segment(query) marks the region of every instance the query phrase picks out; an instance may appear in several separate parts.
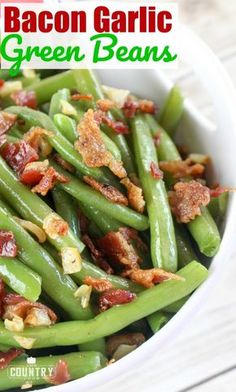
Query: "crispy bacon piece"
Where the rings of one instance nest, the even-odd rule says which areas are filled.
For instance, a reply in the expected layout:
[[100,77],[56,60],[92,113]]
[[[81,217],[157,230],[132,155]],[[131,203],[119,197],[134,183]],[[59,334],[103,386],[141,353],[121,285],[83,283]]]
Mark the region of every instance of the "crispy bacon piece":
[[69,371],[67,362],[63,360],[59,360],[54,369],[53,370],[53,374],[49,377],[47,377],[47,382],[51,383],[49,384],[58,385],[63,384],[71,380],[71,377]]
[[108,357],[112,357],[120,345],[128,345],[132,346],[134,345],[137,347],[144,343],[145,341],[145,336],[141,333],[136,332],[138,333],[125,333],[117,335],[110,336],[107,340],[106,344],[107,352]]
[[129,270],[123,273],[123,276],[130,278],[132,281],[145,287],[148,288],[152,287],[156,284],[166,280],[172,279],[173,280],[183,280],[183,278],[177,275],[158,268],[154,268],[145,270],[139,269],[137,269]]
[[8,113],[3,111],[1,111],[0,114],[0,136],[8,132],[8,131],[17,121],[17,116],[13,114]]
[[68,235],[69,227],[68,223],[55,213],[50,213],[44,220],[43,224],[43,228],[46,233],[50,238],[55,239],[59,236],[64,236]]
[[20,296],[19,295],[10,293],[6,295],[3,301],[4,309],[4,311],[3,318],[11,320],[15,316],[21,317],[24,321],[25,320],[31,311],[34,308],[43,310],[49,317],[51,321],[51,324],[53,324],[57,321],[57,317],[55,313],[50,308],[45,305],[38,302],[31,302]]
[[68,183],[69,179],[65,176],[58,173],[53,167],[49,167],[49,168],[45,173],[40,181],[32,190],[33,193],[38,193],[42,195],[43,196],[47,195],[48,191],[52,189],[58,182],[63,183]]
[[128,177],[127,177],[122,180],[121,179],[121,184],[122,184],[126,187],[128,194],[128,200],[131,207],[135,210],[141,213],[145,212],[144,211],[145,203],[143,195],[142,189],[136,185],[132,183]]
[[133,118],[135,115],[139,107],[139,105],[138,101],[133,101],[129,96],[125,103],[122,109],[124,109],[123,110],[125,117],[129,118]]
[[149,100],[141,100],[139,103],[139,110],[144,113],[153,114],[155,114],[157,108],[153,101]]
[[[91,255],[96,265],[98,266],[107,273],[110,274],[114,273],[113,272],[113,270],[109,264],[105,259],[104,255],[101,251],[96,248],[93,242],[90,237],[86,234],[82,237],[82,239],[85,244],[89,249],[91,253]],[[86,227],[86,231],[81,231],[83,232],[87,232],[87,228]]]
[[74,165],[73,167],[69,162],[68,162],[63,159],[59,154],[55,154],[53,158],[57,164],[58,164],[64,169],[71,173],[74,173],[75,171]]
[[38,161],[39,157],[35,150],[28,144],[24,141],[19,141],[21,142],[13,143],[8,143],[4,145],[1,151],[1,155],[6,161],[12,169],[19,173],[23,170],[28,163]]
[[42,162],[41,161],[35,162],[30,163],[26,165],[23,171],[20,175],[20,180],[23,184],[32,186],[38,184],[41,180],[48,169],[49,165],[49,164],[48,160],[46,160]]
[[155,114],[157,108],[153,101],[147,100],[134,101],[131,97],[128,97],[123,107],[123,111],[125,116],[128,118],[133,118],[138,111],[142,112],[143,113]]
[[104,124],[105,124],[112,129],[115,133],[120,134],[126,135],[129,134],[129,129],[128,125],[123,122],[124,121],[119,120],[115,121],[106,116],[104,116],[102,120]]
[[5,80],[1,79],[0,80],[0,88],[3,87],[3,86],[5,82]]
[[99,247],[108,258],[112,261],[122,265],[126,267],[133,268],[138,268],[139,264],[141,261],[134,248],[130,243],[122,232],[109,232],[103,237],[97,240],[97,243]]
[[197,163],[194,164],[191,159],[187,158],[189,159],[184,160],[168,161],[162,161],[159,163],[160,169],[173,175],[174,178],[179,179],[184,178],[190,176],[196,178],[201,177],[205,170],[205,168],[203,164]]
[[156,147],[159,147],[161,143],[161,134],[162,133],[158,132],[153,136],[153,140]]
[[79,139],[75,143],[75,149],[79,151],[82,156],[84,163],[90,167],[95,167],[108,166],[112,172],[120,178],[126,177],[126,172],[123,167],[122,163],[115,160],[110,152],[106,150],[106,147],[103,141],[100,130],[99,125],[101,121],[101,116],[99,112],[95,112],[90,108],[85,114],[82,120],[78,125]]
[[90,276],[87,276],[83,281],[83,283],[89,286],[90,286],[97,291],[101,293],[109,290],[113,288],[113,286],[108,280],[104,279],[96,279]]
[[0,316],[1,318],[4,310],[3,306],[3,302],[5,295],[5,287],[4,283],[2,279],[0,279]]
[[136,297],[136,294],[133,293],[127,290],[117,289],[112,289],[110,290],[105,292],[100,296],[99,301],[99,307],[100,311],[104,311],[116,305],[120,305],[129,303],[133,301]]
[[20,90],[21,91],[17,91],[11,94],[11,98],[15,103],[18,106],[26,106],[32,109],[36,109],[37,107],[37,100],[36,95],[34,91],[30,91]]
[[53,136],[53,133],[48,131],[47,130],[40,127],[34,127],[28,131],[24,136],[24,140],[37,152],[39,151],[41,145],[42,139],[43,141],[45,137],[49,136]]
[[154,179],[159,179],[157,180],[163,179],[163,172],[159,169],[158,165],[154,162],[151,162],[150,169],[151,174]]
[[23,354],[25,350],[19,349],[11,348],[13,349],[10,349],[6,352],[0,352],[0,370],[7,368],[10,363],[19,356]]
[[90,94],[83,94],[75,93],[77,94],[73,94],[71,97],[71,100],[74,101],[84,100],[91,101],[93,100],[93,96]]
[[196,181],[192,181],[188,182],[179,182],[174,185],[174,191],[169,192],[169,200],[172,211],[176,218],[178,222],[183,223],[187,223],[194,219],[197,216],[201,215],[201,207],[207,205],[210,201],[210,193],[209,188]]
[[16,256],[18,252],[16,243],[14,235],[11,231],[1,230],[0,231],[0,256],[3,257],[8,257],[12,258],[16,257]]
[[107,199],[113,203],[121,204],[127,206],[128,204],[128,200],[119,190],[114,187],[110,185],[100,183],[93,178],[89,176],[84,176],[83,178],[86,183],[99,192]]
[[147,246],[142,240],[139,236],[138,231],[132,228],[126,227],[121,227],[119,230],[120,233],[125,237],[128,242],[133,241],[135,242],[136,247],[144,252],[148,252],[148,248]]
[[103,112],[107,112],[111,109],[115,107],[115,103],[112,100],[108,99],[99,99],[96,103],[97,106],[99,110],[101,110]]

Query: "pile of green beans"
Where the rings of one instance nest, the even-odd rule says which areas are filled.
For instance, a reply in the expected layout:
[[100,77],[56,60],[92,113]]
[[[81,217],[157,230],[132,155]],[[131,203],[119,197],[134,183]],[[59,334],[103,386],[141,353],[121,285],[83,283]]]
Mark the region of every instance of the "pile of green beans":
[[[79,378],[107,366],[109,360],[106,348],[106,338],[119,333],[141,332],[146,338],[158,332],[184,305],[191,295],[207,278],[208,273],[201,255],[212,257],[217,253],[221,241],[219,231],[227,206],[227,193],[210,201],[209,208],[202,208],[202,214],[186,225],[177,223],[172,215],[168,199],[168,192],[173,186],[175,179],[166,173],[155,178],[151,170],[153,164],[157,171],[159,162],[180,160],[181,156],[172,138],[180,123],[184,110],[184,102],[181,92],[176,86],[171,90],[159,115],[143,113],[138,108],[132,118],[126,118],[125,111],[117,107],[105,113],[111,121],[123,121],[129,129],[129,135],[118,134],[105,123],[100,125],[100,133],[105,147],[113,156],[115,160],[122,162],[131,181],[141,188],[146,207],[142,213],[135,210],[129,193],[118,178],[106,167],[90,167],[86,165],[81,154],[73,146],[80,136],[78,125],[89,108],[97,110],[97,101],[106,98],[101,85],[92,70],[81,69],[62,72],[41,70],[28,79],[23,71],[13,79],[20,81],[25,91],[35,93],[39,109],[34,110],[25,106],[15,106],[11,96],[0,97],[0,105],[4,111],[17,116],[18,121],[9,130],[0,148],[0,231],[12,232],[18,251],[15,257],[0,256],[0,279],[5,286],[6,293],[17,294],[32,302],[41,302],[51,308],[58,315],[58,321],[49,327],[25,327],[22,332],[9,329],[6,322],[0,319],[0,357],[10,349],[24,348],[26,353],[13,360],[12,366],[28,371],[27,356],[36,353],[38,366],[47,368],[55,367],[60,360],[66,362],[71,379]],[[49,165],[69,180],[65,183],[57,182],[45,197],[33,193],[29,187],[20,182],[18,173],[13,170],[1,156],[4,143],[17,143],[24,138],[24,134],[35,126],[49,131],[45,138],[52,152],[48,157]],[[124,260],[135,251],[140,265],[135,261],[135,268],[146,269],[159,268],[178,275],[179,279],[169,279],[158,284],[142,285],[127,277],[124,265],[117,265],[112,257],[106,259],[115,272],[111,274],[98,267],[100,254],[105,255],[98,240],[112,232],[119,233],[125,244]],[[84,285],[87,277],[109,282],[114,290],[126,290],[133,294],[131,302],[111,306],[105,311],[100,311],[100,293]],[[43,244],[34,235],[25,229],[22,219],[37,225],[40,231],[44,230],[45,219],[54,213],[68,223],[68,234],[52,238],[47,234]],[[74,248],[81,254],[81,270],[72,274],[65,274],[62,265],[62,252],[66,249]],[[115,195],[114,187],[127,197],[127,205],[120,204],[85,183],[83,176],[90,176]],[[24,380],[8,376],[8,368],[0,370],[0,390],[21,388]],[[31,381],[34,386],[50,384],[43,376]],[[66,165],[56,164],[55,153],[74,168],[66,170]],[[81,99],[74,101],[72,95],[75,90],[82,95],[91,95],[88,100]],[[80,293],[91,289],[91,294],[87,304],[81,300]],[[87,243],[84,234],[88,234],[94,246],[93,253],[83,242]],[[0,79],[11,82],[8,71],[0,70]],[[157,147],[152,137],[160,133],[160,142]],[[87,220],[87,229],[83,223],[81,213]],[[46,158],[41,156],[39,146],[39,161]]]

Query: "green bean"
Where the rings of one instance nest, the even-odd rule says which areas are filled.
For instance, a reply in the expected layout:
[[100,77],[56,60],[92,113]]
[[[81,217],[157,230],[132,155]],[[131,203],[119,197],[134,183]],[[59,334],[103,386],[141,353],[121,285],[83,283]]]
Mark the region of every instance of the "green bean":
[[64,275],[62,270],[55,262],[49,254],[17,223],[7,210],[4,204],[0,201],[0,228],[3,229],[12,231],[15,237],[19,249],[18,250],[20,259],[30,268],[42,277],[42,286],[46,293],[70,315],[74,319],[78,319],[89,318],[91,315],[90,308],[82,309],[79,302],[75,299],[74,294],[77,289],[78,288],[69,275]]
[[1,344],[0,347],[0,352],[7,352],[10,348],[11,347]]
[[[76,81],[78,89],[81,94],[92,94],[95,101],[105,98],[100,85],[96,77],[92,71],[87,69],[81,69],[77,71],[76,76]],[[102,128],[107,135],[115,142],[121,153],[122,159],[123,162],[128,174],[132,174],[135,173],[135,167],[132,159],[132,155],[127,142],[124,136],[125,135],[117,134],[107,126],[103,126]]]
[[85,203],[79,203],[80,208],[83,213],[88,219],[92,221],[99,227],[101,231],[104,235],[111,231],[116,232],[117,232],[122,225],[121,223],[114,219],[112,219],[108,216],[99,210],[97,209],[92,205]]
[[183,306],[188,300],[190,297],[188,294],[187,296],[182,298],[179,300],[175,302],[174,302],[163,309],[165,312],[172,313],[177,313]]
[[183,114],[184,108],[184,100],[181,92],[178,86],[174,86],[170,91],[163,109],[160,116],[160,123],[163,128],[170,134],[173,135],[180,121]]
[[174,229],[172,218],[169,206],[164,182],[161,180],[157,180],[152,177],[150,169],[151,162],[157,164],[157,158],[154,144],[147,124],[145,121],[143,116],[139,115],[132,120],[132,125],[134,144],[136,159],[138,165],[139,175],[147,204],[147,209],[149,217],[151,234],[151,252],[153,265],[169,271],[175,272],[177,268],[177,253]]
[[70,97],[70,90],[64,88],[56,92],[52,97],[50,102],[49,115],[50,118],[53,119],[55,115],[61,112],[61,102],[62,100],[69,101]]
[[65,72],[64,72],[51,76],[48,77],[26,88],[26,90],[34,91],[36,94],[38,104],[42,104],[47,102],[51,100],[52,95],[62,88],[66,88],[71,89],[75,88],[76,82],[75,78],[76,76],[76,70],[70,70]]
[[64,138],[55,126],[51,119],[44,113],[24,107],[19,107],[15,106],[7,109],[8,112],[16,114],[25,121],[31,126],[39,126],[52,132],[54,136],[48,136],[48,141],[52,146],[63,158],[74,166],[78,171],[84,175],[91,176],[103,182],[107,183],[111,183],[115,186],[120,184],[110,172],[99,168],[90,168],[84,164],[81,156],[74,148],[74,147],[68,140]]
[[190,239],[187,232],[182,225],[176,223],[175,226],[175,232],[176,240],[178,255],[178,266],[179,268],[183,267],[187,264],[193,260],[197,260],[197,257],[191,245],[190,240]]
[[[56,114],[54,117],[54,122],[59,131],[60,131],[65,138],[67,138],[70,143],[74,144],[75,141],[78,137],[78,133],[76,127],[77,127],[76,122],[75,120],[63,114]],[[118,160],[121,160],[121,155],[119,150],[115,143],[103,132],[101,130],[101,135],[104,143],[108,151],[110,151],[114,158]]]
[[81,344],[80,345],[79,347],[80,351],[88,352],[93,351],[98,352],[104,355],[105,357],[106,353],[106,343],[104,338],[101,338],[94,341]]
[[3,257],[0,257],[0,278],[13,290],[18,294],[33,302],[37,301],[40,295],[41,291],[41,277],[35,272],[23,264],[21,262],[19,259]]
[[[202,213],[201,216],[197,216],[194,220],[187,224],[188,229],[196,242],[201,252],[205,255],[210,257],[214,256],[217,252],[219,248],[221,240],[220,235],[214,220],[206,207],[201,208]],[[172,160],[180,160],[181,157],[176,148],[173,142],[163,129],[159,127],[155,120],[150,120],[150,116],[146,116],[150,127],[150,131],[154,137],[157,132],[157,128],[159,133],[160,131],[161,141],[159,148],[158,146],[157,152],[160,159],[165,161]],[[166,180],[167,185],[171,183],[167,180],[172,180],[168,177]]]
[[[30,364],[28,364],[25,355],[14,360],[11,364],[11,369],[8,368],[1,370],[0,386],[0,390],[4,391],[15,388],[19,388],[26,383],[28,379],[33,386],[49,384],[47,381],[46,377],[50,375],[57,364],[60,360],[66,362],[71,379],[71,380],[81,378],[106,366],[106,358],[98,352],[82,352],[78,353],[72,353],[63,355],[40,357],[36,357],[36,364],[37,370]],[[31,380],[33,372],[35,374]]]
[[[42,228],[43,226],[44,219],[54,212],[41,198],[31,192],[29,188],[23,185],[18,179],[13,172],[7,165],[4,160],[0,156],[0,192],[10,205],[14,207],[19,214],[25,219],[31,221]],[[49,242],[51,242],[60,252],[63,247],[76,247],[81,253],[84,248],[84,245],[78,238],[74,236],[70,229],[68,235],[64,236],[59,236],[55,239],[48,237]]]
[[172,316],[168,314],[161,311],[159,311],[150,315],[147,319],[152,331],[154,334],[158,332],[165,324],[167,324],[171,317]]
[[226,192],[216,197],[211,198],[211,200],[208,206],[208,208],[211,214],[216,221],[219,226],[222,220],[225,215],[227,208],[228,200],[229,196],[228,192]]
[[147,217],[132,210],[128,207],[112,203],[97,191],[93,189],[89,186],[65,171],[54,162],[50,162],[51,165],[56,168],[58,172],[65,175],[69,178],[69,182],[65,184],[59,184],[58,187],[64,190],[80,202],[86,203],[91,200],[94,207],[105,213],[112,218],[117,219],[124,224],[134,228],[141,231],[147,229],[149,225]]
[[72,231],[75,236],[80,237],[80,234],[78,222],[78,206],[74,199],[69,196],[66,192],[57,188],[52,190],[52,194],[56,212],[68,223]]
[[87,321],[75,321],[59,323],[49,328],[27,328],[21,333],[17,333],[9,331],[0,322],[0,344],[3,343],[7,345],[20,347],[18,338],[22,337],[34,339],[33,348],[73,345],[88,342],[98,338],[110,335],[126,327],[132,323],[162,309],[167,306],[191,293],[207,278],[208,274],[206,267],[194,261],[179,271],[179,275],[185,280],[180,281],[172,280],[166,281],[158,285],[144,291],[138,295],[137,299],[125,305],[115,306],[92,319]]

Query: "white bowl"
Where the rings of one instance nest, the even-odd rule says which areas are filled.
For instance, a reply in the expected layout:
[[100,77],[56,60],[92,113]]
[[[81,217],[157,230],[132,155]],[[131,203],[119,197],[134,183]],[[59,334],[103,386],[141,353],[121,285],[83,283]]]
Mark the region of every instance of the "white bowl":
[[[189,64],[205,87],[206,92],[211,98],[215,111],[215,126],[207,121],[190,103],[186,102],[184,117],[179,128],[181,137],[195,152],[206,152],[212,156],[214,164],[214,177],[224,185],[236,186],[236,177],[234,171],[236,167],[236,120],[235,112],[236,94],[226,73],[217,58],[205,44],[189,30],[181,25],[180,30],[180,43],[179,54],[180,58]],[[206,293],[222,270],[230,260],[235,249],[236,220],[233,214],[236,210],[236,197],[232,195],[227,214],[223,240],[219,251],[211,265],[209,278],[192,296],[177,315],[159,332],[131,354],[112,365],[95,373],[65,385],[47,388],[49,392],[98,391],[105,392],[112,388],[113,392],[128,390],[138,386],[138,379],[145,379],[145,374],[141,371],[143,363],[150,358],[154,361],[159,349],[178,334],[178,330],[188,323],[188,319],[195,313],[204,297],[205,303]],[[99,72],[99,76],[104,84],[126,88],[143,97],[148,97],[160,104],[164,101],[172,84],[159,70],[106,70]],[[157,378],[152,388],[146,375],[146,382],[149,391],[157,389],[158,384]],[[135,369],[137,378],[133,378],[129,374]],[[157,371],[153,365],[153,372]],[[109,381],[109,387],[105,386]]]

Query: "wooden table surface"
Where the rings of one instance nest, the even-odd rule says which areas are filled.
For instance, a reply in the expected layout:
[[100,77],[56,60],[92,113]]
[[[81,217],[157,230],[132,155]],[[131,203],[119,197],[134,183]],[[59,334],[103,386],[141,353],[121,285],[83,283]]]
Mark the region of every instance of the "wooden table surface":
[[[236,287],[235,283],[236,273],[236,246],[235,248],[235,257],[230,264],[230,268],[223,273],[221,278],[197,316],[188,325],[181,335],[170,344],[167,350],[162,350],[159,354],[159,358],[156,362],[157,376],[157,382],[155,388],[149,387],[151,391],[155,390],[159,392],[183,392],[187,391],[200,392],[236,392]],[[225,1],[221,0],[179,0],[179,14],[180,20],[189,25],[214,51],[222,61],[236,87],[236,0]],[[212,118],[212,108],[206,95],[191,71],[184,65],[180,65],[179,69],[171,75],[182,88],[184,92],[205,115]],[[149,390],[143,386],[138,387],[139,391]]]
[[[236,247],[235,256],[230,268],[223,272],[220,280],[204,303],[198,315],[192,319],[182,333],[165,348],[158,353],[158,359],[155,358],[155,363],[145,363],[142,369],[135,369],[122,377],[126,380],[127,391],[145,392],[149,391],[166,392],[183,392],[187,391],[200,392],[236,392],[236,259]],[[223,62],[236,86],[236,0],[179,0],[180,12],[180,19],[191,27],[201,38],[205,40]],[[184,92],[207,117],[212,117],[211,105],[206,95],[191,71],[182,63],[178,70],[170,72],[171,77],[181,86]],[[103,392],[112,390],[112,381],[103,387]],[[142,382],[139,372],[147,374]],[[122,388],[117,387],[117,380],[115,392],[123,392]],[[152,380],[151,384],[147,380]]]

